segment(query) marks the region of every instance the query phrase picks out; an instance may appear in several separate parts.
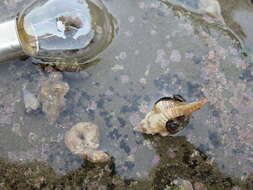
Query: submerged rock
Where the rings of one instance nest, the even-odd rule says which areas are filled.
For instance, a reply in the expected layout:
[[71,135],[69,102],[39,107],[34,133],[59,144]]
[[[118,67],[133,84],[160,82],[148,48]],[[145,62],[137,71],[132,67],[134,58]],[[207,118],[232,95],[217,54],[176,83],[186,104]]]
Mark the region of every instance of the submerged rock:
[[194,190],[191,182],[190,181],[179,178],[175,180],[174,179],[173,184],[177,186],[176,187],[180,190]]
[[72,153],[76,154],[94,163],[102,162],[106,162],[110,160],[110,157],[104,152],[96,149],[99,147],[99,131],[98,127],[94,124],[89,122],[80,122],[71,128],[65,135],[65,143]]
[[146,116],[135,129],[135,130],[148,134],[159,134],[163,136],[166,136],[170,134],[175,134],[186,126],[189,120],[189,116],[195,111],[199,109],[204,106],[207,102],[207,99],[205,99],[191,103],[186,103],[183,98],[179,95],[175,95],[172,97],[165,97],[158,100],[155,104],[151,112],[149,112]]
[[206,186],[202,183],[198,182],[197,181],[194,185],[194,189],[197,190],[207,190]]
[[161,0],[164,2],[168,2],[174,5],[182,7],[193,12],[204,16],[207,15],[212,17],[215,18],[216,21],[221,23],[224,24],[224,19],[221,12],[221,8],[219,2],[216,0]]
[[49,79],[48,79],[44,81],[43,82],[41,86],[39,97],[40,101],[42,104],[42,109],[43,111],[46,115],[50,124],[53,124],[58,118],[60,114],[64,109],[66,103],[65,102],[65,96],[69,90],[69,85],[65,82],[62,81],[62,74],[58,72],[57,72],[49,74]]

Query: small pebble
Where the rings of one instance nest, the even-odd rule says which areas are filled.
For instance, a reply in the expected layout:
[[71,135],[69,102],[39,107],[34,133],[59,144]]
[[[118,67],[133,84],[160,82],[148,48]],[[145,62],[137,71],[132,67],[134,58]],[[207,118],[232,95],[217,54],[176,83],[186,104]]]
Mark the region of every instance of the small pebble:
[[241,188],[237,186],[235,186],[230,190],[241,190]]
[[151,30],[150,32],[151,33],[149,34],[153,36],[157,34],[157,31],[155,30]]
[[124,70],[124,66],[123,65],[115,64],[111,69],[114,71]]
[[180,62],[182,58],[182,57],[179,51],[177,50],[172,50],[170,58],[171,61],[176,62]]
[[145,2],[139,2],[138,4],[140,9],[144,9],[145,7]]
[[97,109],[97,103],[95,101],[91,101],[91,102],[86,110],[88,111],[91,110],[93,111]]
[[201,182],[198,182],[194,183],[194,190],[207,190],[207,189],[204,184],[200,183]]
[[114,92],[108,89],[107,91],[106,89],[105,95],[108,96],[113,96],[114,94]]
[[172,159],[176,158],[176,154],[174,150],[170,148],[167,152],[168,157],[171,159]]
[[182,185],[182,186],[184,189],[185,190],[194,190],[192,185],[190,181],[186,180],[183,180]]
[[128,19],[129,22],[132,23],[135,21],[135,17],[133,16],[129,16]]
[[148,81],[144,78],[142,78],[138,81],[142,84],[145,85],[147,82]]
[[21,137],[22,136],[22,132],[21,129],[20,124],[14,124],[14,125],[11,130],[12,130],[12,133],[13,131],[16,135]]
[[160,156],[159,155],[155,155],[152,161],[152,166],[155,166],[159,164],[160,160]]
[[127,56],[126,52],[121,52],[119,56],[119,59],[124,60]]
[[121,82],[124,84],[128,83],[129,82],[129,78],[128,75],[121,75],[120,78]]

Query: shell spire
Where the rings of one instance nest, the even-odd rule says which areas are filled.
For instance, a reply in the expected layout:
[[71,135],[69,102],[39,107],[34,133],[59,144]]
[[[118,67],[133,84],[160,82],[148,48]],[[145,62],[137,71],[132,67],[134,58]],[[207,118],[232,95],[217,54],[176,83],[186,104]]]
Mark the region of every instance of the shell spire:
[[182,116],[190,115],[194,112],[198,110],[204,106],[208,101],[208,100],[206,97],[205,99],[198,101],[197,101],[190,103],[186,103],[182,105],[175,106],[174,108],[171,108],[171,112],[174,113],[174,115],[173,113],[174,118]]

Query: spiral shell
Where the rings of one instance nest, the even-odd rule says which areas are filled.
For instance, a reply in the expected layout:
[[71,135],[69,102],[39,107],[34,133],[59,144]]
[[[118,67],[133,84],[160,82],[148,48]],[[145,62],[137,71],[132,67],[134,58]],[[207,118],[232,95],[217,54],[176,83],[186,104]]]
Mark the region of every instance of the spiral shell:
[[207,102],[209,100],[205,99],[190,103],[182,102],[184,101],[182,97],[180,96],[173,96],[173,98],[169,97],[166,97],[162,98],[156,102],[153,108],[140,123],[139,125],[135,127],[135,130],[138,131],[148,134],[159,134],[163,136],[166,136],[172,133],[169,129],[168,131],[168,125],[172,123],[178,123],[180,119],[181,120],[183,121],[187,121],[190,115],[195,111],[199,109],[204,106]]
[[98,127],[94,124],[89,122],[81,122],[72,127],[65,135],[65,143],[66,145],[72,153],[76,154],[94,163],[102,162],[106,162],[110,160],[110,157],[106,153],[102,151],[97,149],[99,146],[99,131]]

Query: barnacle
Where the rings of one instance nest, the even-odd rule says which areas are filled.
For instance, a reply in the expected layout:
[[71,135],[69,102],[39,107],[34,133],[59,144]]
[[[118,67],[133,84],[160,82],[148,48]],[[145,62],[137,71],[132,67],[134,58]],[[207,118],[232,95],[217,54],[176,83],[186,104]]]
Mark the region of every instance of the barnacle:
[[186,103],[184,99],[179,95],[175,95],[172,97],[165,97],[160,99],[154,104],[153,108],[140,123],[139,125],[135,127],[135,130],[138,131],[148,134],[159,134],[163,136],[166,136],[170,134],[174,134],[181,130],[183,128],[188,124],[190,115],[195,111],[199,109],[204,106],[207,102],[207,99],[205,99],[198,101],[190,103]]
[[89,122],[80,122],[71,128],[65,135],[65,143],[66,145],[72,153],[76,154],[94,163],[102,162],[106,162],[110,160],[110,159],[109,155],[102,151],[97,149],[99,146],[99,131],[98,127],[94,124]]

